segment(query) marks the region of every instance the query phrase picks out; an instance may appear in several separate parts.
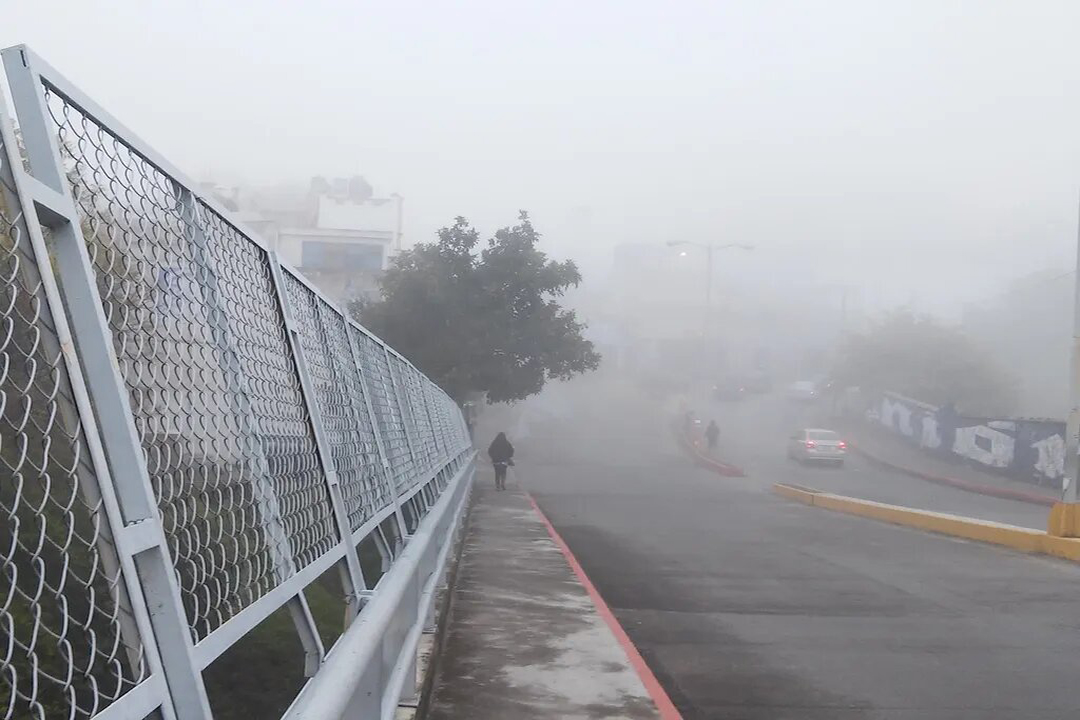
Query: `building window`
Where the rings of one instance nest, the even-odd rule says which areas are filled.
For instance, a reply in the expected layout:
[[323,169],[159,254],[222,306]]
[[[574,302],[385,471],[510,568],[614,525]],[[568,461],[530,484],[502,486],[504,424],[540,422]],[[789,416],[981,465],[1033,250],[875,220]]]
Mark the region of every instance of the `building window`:
[[358,243],[339,243],[316,241],[304,241],[302,247],[302,269],[323,272],[332,272],[381,271],[383,267],[383,249],[381,245]]

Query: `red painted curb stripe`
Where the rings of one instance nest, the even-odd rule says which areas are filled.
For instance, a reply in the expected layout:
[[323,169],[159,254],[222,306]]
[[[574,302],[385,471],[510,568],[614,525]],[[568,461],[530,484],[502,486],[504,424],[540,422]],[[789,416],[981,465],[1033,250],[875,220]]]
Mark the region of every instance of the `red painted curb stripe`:
[[948,486],[978,494],[1051,507],[1057,502],[1054,498],[1011,488],[1001,488],[923,472],[881,458],[854,444],[852,449],[875,463],[911,476],[937,484]]
[[681,715],[634,645],[613,613],[585,572],[569,547],[544,513],[530,493],[525,490],[525,495],[546,527],[550,536],[559,548],[573,571],[588,593],[598,612],[614,635],[656,706],[662,720],[683,720]]
[[683,449],[691,454],[698,463],[723,475],[733,477],[745,477],[746,473],[743,469],[737,466],[714,459],[699,450],[695,443],[683,433],[675,429],[673,430],[680,445]]

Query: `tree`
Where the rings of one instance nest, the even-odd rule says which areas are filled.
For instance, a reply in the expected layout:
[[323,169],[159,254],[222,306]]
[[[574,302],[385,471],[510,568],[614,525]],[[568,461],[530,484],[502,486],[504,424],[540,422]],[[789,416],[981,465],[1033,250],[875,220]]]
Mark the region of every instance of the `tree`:
[[832,374],[838,386],[856,386],[873,391],[894,391],[921,401],[939,405],[952,404],[960,411],[975,415],[1006,415],[1015,408],[1015,379],[957,328],[943,324],[927,316],[920,316],[905,310],[890,314],[863,334],[852,336],[840,352]]
[[517,225],[499,230],[479,253],[480,235],[462,216],[438,232],[438,242],[420,244],[398,256],[382,280],[382,301],[353,308],[364,324],[410,360],[461,403],[474,392],[485,393],[489,402],[511,402],[539,392],[548,379],[565,379],[597,368],[600,360],[591,342],[581,336],[585,327],[571,310],[564,309],[557,301],[569,287],[579,285],[581,276],[573,261],[552,262],[536,246],[540,237],[523,211]]

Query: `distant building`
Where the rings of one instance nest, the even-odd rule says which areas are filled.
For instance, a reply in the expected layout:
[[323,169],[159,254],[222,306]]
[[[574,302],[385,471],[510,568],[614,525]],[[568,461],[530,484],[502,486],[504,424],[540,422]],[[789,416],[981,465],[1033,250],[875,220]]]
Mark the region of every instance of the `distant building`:
[[372,186],[361,176],[349,178],[313,178],[306,193],[272,188],[227,193],[215,188],[215,195],[238,209],[238,218],[266,241],[269,246],[278,252],[286,263],[298,269],[330,298],[342,305],[359,298],[377,297],[379,280],[389,261],[401,249],[403,200],[400,195],[393,194],[385,198],[374,197]]
[[357,298],[372,298],[378,294],[378,282],[391,257],[401,249],[402,198],[396,194],[386,198],[373,198],[371,187],[361,178],[327,180],[313,178],[308,198],[313,217],[311,224],[286,226],[280,229],[278,249],[284,260],[298,268],[330,297],[343,304]]

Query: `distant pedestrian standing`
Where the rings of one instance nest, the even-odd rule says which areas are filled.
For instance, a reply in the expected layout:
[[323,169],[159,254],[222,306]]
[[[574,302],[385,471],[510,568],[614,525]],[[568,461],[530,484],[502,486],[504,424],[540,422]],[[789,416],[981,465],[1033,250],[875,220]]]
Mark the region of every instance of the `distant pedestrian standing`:
[[497,490],[504,490],[508,466],[513,465],[514,446],[508,441],[504,432],[499,432],[489,447],[488,453],[495,470],[495,482]]
[[720,433],[718,426],[714,420],[710,420],[705,432],[706,439],[709,450],[714,450],[716,447]]

